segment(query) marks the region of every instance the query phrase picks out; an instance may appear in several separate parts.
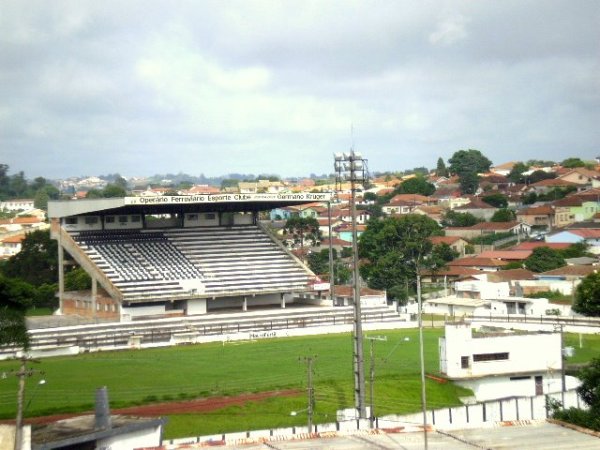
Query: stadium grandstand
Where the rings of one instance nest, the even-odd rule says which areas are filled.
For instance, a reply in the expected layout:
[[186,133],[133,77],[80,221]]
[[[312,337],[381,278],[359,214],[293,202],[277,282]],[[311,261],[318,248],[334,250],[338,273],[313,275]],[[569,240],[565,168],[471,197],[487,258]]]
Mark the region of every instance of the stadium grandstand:
[[[328,193],[304,193],[300,194],[213,194],[186,196],[132,197],[49,202],[49,216],[51,220],[51,236],[58,241],[60,313],[120,320],[205,314],[219,309],[275,305],[284,308],[287,303],[293,303],[298,293],[309,291],[315,280],[315,275],[277,240],[258,220],[260,212],[286,206],[331,201]],[[65,265],[74,263],[65,257],[65,252],[90,275],[92,282],[91,292],[64,292]]]

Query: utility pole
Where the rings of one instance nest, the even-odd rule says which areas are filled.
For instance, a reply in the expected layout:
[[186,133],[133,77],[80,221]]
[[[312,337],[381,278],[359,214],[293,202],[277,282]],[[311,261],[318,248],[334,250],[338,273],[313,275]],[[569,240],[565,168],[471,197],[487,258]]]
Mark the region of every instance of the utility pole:
[[374,344],[375,341],[387,341],[387,336],[367,336],[366,339],[370,341],[370,385],[369,383],[370,391],[370,428],[373,429],[374,427],[375,416],[374,401],[374,393],[375,371]]
[[20,368],[15,374],[19,379],[17,398],[17,413],[15,425],[15,437],[14,450],[22,450],[23,432],[23,409],[25,390],[25,378],[31,376],[35,373],[43,374],[43,372],[30,369],[26,367],[27,362],[39,362],[28,358],[27,356],[23,356],[20,358],[21,364]]
[[419,342],[420,350],[420,359],[421,381],[421,397],[423,421],[423,427],[424,449],[428,450],[427,421],[426,393],[425,382],[424,352],[423,333],[422,310],[421,280],[419,269],[417,266],[417,289],[418,311]]
[[316,357],[305,357],[304,360],[307,365],[307,404],[308,402],[307,408],[308,432],[312,433],[313,428],[314,400],[313,374],[313,363]]
[[358,243],[356,213],[356,185],[361,182],[364,187],[368,179],[366,166],[367,160],[362,158],[361,154],[351,149],[350,153],[335,153],[334,158],[334,165],[336,172],[336,183],[342,185],[344,181],[349,181],[351,186],[352,243],[353,257],[353,298],[354,304],[353,349],[353,362],[355,385],[355,407],[360,419],[366,419],[365,390],[364,364],[361,305],[360,300],[360,280],[358,254]]

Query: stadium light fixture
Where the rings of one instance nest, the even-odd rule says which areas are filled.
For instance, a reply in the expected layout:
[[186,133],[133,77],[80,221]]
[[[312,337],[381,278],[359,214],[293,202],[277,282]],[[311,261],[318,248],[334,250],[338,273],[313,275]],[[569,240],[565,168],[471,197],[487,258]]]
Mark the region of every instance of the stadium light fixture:
[[360,299],[360,278],[358,262],[358,244],[356,210],[356,191],[359,184],[363,189],[368,180],[367,160],[363,158],[362,154],[351,149],[350,152],[334,153],[334,166],[336,173],[336,191],[342,190],[343,183],[349,182],[351,191],[352,244],[353,256],[353,301],[354,305],[353,332],[353,362],[355,385],[355,405],[359,418],[366,419],[367,414],[366,410],[365,393],[364,361],[362,327],[362,319]]

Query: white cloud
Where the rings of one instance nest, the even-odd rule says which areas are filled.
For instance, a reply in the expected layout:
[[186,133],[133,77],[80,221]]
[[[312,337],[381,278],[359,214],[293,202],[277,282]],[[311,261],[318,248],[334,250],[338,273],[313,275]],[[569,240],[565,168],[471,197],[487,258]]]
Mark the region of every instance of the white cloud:
[[429,35],[429,42],[434,45],[450,46],[467,38],[468,34],[466,27],[468,21],[463,15],[455,15],[450,17],[446,17],[437,24],[436,30]]

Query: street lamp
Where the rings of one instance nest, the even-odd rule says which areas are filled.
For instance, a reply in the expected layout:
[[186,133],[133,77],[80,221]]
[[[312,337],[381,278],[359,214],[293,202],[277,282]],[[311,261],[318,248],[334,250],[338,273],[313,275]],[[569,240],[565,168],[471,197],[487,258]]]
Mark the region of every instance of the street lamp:
[[353,290],[354,312],[353,337],[354,341],[353,363],[355,383],[355,405],[360,419],[366,419],[365,388],[364,363],[360,297],[360,279],[358,261],[358,244],[356,216],[356,190],[357,184],[365,185],[368,179],[367,160],[363,158],[361,154],[352,150],[348,153],[334,153],[334,166],[336,173],[336,187],[340,191],[343,183],[349,182],[351,189],[352,246],[353,254]]

